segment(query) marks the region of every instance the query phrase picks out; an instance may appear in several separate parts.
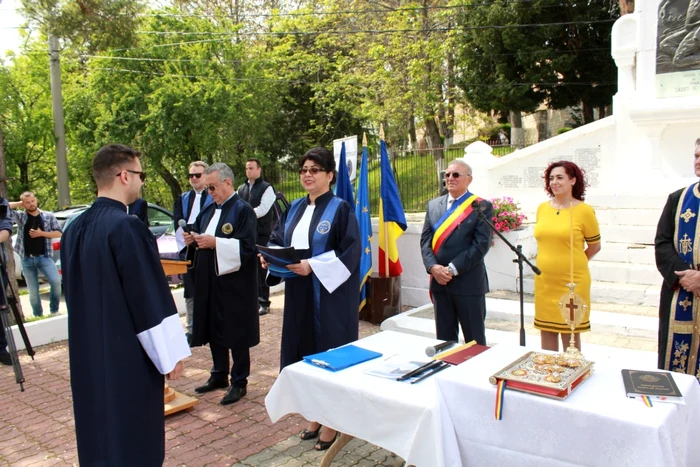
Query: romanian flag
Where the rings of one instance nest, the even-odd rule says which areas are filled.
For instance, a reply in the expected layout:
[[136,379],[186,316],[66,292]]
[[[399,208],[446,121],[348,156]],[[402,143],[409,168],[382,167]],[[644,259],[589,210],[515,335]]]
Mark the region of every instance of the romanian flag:
[[352,207],[355,205],[352,186],[349,177],[347,165],[345,144],[343,141],[341,148],[340,158],[338,163],[337,176],[336,195],[350,203]]
[[398,190],[390,164],[385,142],[383,138],[380,142],[381,158],[380,162],[381,172],[379,209],[379,248],[378,252],[379,270],[379,275],[385,277],[393,277],[398,276],[402,273],[397,244],[397,240],[407,228],[405,215]]
[[359,310],[361,311],[366,302],[367,296],[367,281],[372,272],[372,258],[371,247],[372,231],[370,211],[370,204],[368,180],[368,161],[366,136],[363,135],[363,150],[357,189],[355,212],[358,223],[361,240],[362,250],[362,254],[360,264],[360,274],[361,278],[360,289],[360,303]]

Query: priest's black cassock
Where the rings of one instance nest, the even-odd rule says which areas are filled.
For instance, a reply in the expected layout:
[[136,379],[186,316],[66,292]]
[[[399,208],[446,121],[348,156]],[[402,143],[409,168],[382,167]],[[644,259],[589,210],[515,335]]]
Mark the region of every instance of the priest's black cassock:
[[61,258],[65,296],[68,310],[70,372],[79,460],[81,466],[158,466],[163,464],[165,443],[164,432],[163,375],[173,370],[177,362],[191,354],[160,261],[152,234],[138,218],[126,214],[126,205],[114,200],[101,197],[66,229],[62,239]]
[[691,293],[680,287],[679,278],[674,272],[700,268],[700,182],[670,194],[659,220],[655,240],[655,254],[657,267],[664,280],[661,289],[659,313],[658,358],[658,368],[694,375],[700,379],[700,335],[697,330],[700,313],[700,300]]
[[[268,245],[291,246],[298,250],[300,259],[308,259],[312,270],[310,275],[285,278],[285,296],[281,352],[281,368],[301,360],[305,356],[340,346],[358,339],[359,321],[359,266],[361,255],[361,245],[358,226],[353,207],[329,191],[315,199],[315,205],[309,205],[308,196],[294,202],[278,223]],[[300,223],[308,229],[308,239],[303,250],[292,242],[294,231]],[[327,236],[322,254],[312,255],[314,240],[320,237]],[[326,210],[331,203],[338,204],[333,217],[327,220]],[[267,284],[272,285],[280,282],[279,278],[268,274]]]
[[[257,289],[257,259],[255,243],[257,219],[253,208],[235,194],[218,208],[212,203],[200,213],[195,224],[195,231],[216,236],[216,249],[196,249],[194,271],[195,278],[194,315],[191,346],[200,346],[212,342],[235,352],[257,345],[260,340]],[[235,387],[245,387],[247,375],[233,375],[231,385]],[[224,375],[214,373],[219,370],[215,368],[211,375],[222,380]]]

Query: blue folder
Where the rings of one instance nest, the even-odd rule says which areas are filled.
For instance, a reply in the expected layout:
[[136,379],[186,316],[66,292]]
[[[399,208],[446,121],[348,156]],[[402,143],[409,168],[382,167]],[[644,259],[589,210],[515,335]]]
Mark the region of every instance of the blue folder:
[[369,350],[353,345],[347,345],[345,346],[333,349],[323,352],[303,357],[304,362],[335,372],[382,356],[381,353]]

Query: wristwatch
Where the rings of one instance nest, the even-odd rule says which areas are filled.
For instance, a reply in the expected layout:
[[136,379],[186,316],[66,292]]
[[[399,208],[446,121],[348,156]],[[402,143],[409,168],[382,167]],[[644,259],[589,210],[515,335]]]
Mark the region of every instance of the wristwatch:
[[457,274],[457,271],[455,267],[451,264],[449,264],[448,267],[449,272],[454,276],[458,275]]

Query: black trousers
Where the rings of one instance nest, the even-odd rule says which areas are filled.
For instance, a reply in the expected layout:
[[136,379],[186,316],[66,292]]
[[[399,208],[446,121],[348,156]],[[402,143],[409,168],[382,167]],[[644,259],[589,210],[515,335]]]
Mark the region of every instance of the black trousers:
[[[250,352],[248,347],[242,349],[238,348],[230,349],[231,355],[233,362],[230,368],[230,386],[244,389],[247,385],[247,378],[250,374]],[[213,379],[221,381],[228,380],[229,366],[229,348],[213,342],[209,342],[213,363],[213,367],[211,371],[211,375]]]
[[[269,287],[266,283],[267,270],[263,269],[259,261],[257,265],[258,269],[258,301],[261,306],[269,307],[271,303],[269,299]],[[257,244],[265,246],[269,243],[270,235],[260,235],[257,239]]]
[[456,295],[445,293],[433,292],[436,328],[436,335],[437,339],[448,341],[458,341],[459,326],[461,326],[465,343],[475,339],[478,345],[486,345],[484,318],[486,314],[485,295],[472,296]]

